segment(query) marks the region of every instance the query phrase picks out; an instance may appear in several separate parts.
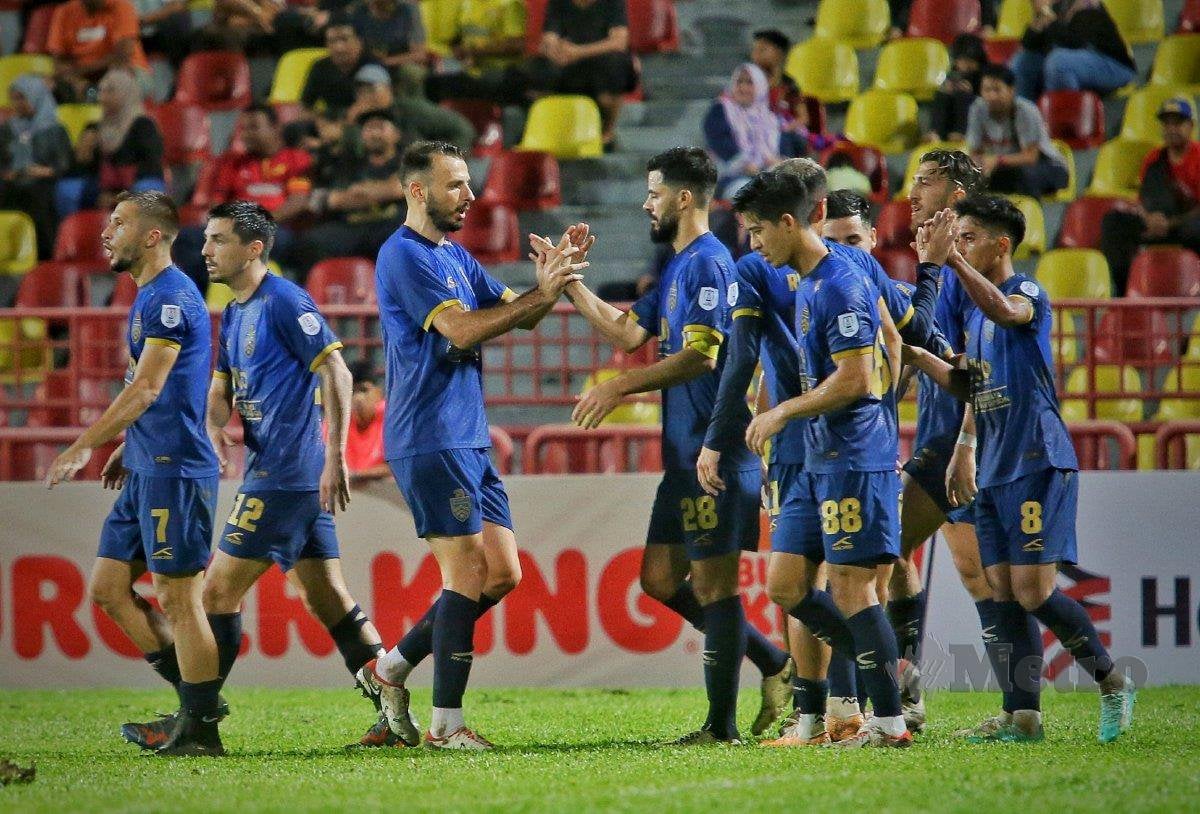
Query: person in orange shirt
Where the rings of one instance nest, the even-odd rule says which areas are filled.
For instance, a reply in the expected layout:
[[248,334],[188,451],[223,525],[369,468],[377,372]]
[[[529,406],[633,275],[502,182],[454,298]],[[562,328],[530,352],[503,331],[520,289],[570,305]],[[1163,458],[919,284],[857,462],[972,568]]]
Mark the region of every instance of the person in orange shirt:
[[135,72],[143,79],[148,77],[148,62],[140,44],[140,33],[137,12],[129,0],[72,0],[58,7],[53,14],[47,42],[47,51],[55,57],[55,79],[61,94],[82,102],[102,75],[112,68],[125,68]]
[[384,458],[383,443],[383,424],[385,409],[385,401],[380,385],[381,377],[377,376],[372,362],[363,360],[350,366],[353,382],[351,419],[346,442],[346,459],[352,487],[358,487],[375,480],[390,477],[390,470]]

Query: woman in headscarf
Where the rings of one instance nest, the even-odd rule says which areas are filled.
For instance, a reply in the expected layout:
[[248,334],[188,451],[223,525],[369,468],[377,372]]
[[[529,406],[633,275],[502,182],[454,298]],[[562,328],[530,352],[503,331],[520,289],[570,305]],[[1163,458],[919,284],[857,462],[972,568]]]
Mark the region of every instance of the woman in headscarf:
[[98,87],[101,116],[99,128],[99,171],[97,204],[101,209],[112,206],[116,195],[124,191],[166,190],[163,165],[163,140],[157,125],[145,112],[142,101],[142,89],[136,77],[127,70],[110,70],[101,80]]
[[14,79],[9,88],[10,105],[14,115],[0,126],[0,208],[22,210],[30,214],[36,226],[39,257],[45,259],[51,255],[57,222],[52,193],[56,180],[69,166],[72,154],[70,140],[57,115],[57,107],[49,87],[41,76],[27,74]]
[[1099,0],[1033,0],[1035,16],[1022,37],[1021,46],[1010,65],[1017,79],[1016,89],[1019,95],[1036,103],[1042,91],[1069,90],[1091,90],[1103,95],[1121,88],[1136,78],[1136,66],[1132,53],[1108,11]]
[[781,121],[769,105],[769,83],[765,74],[757,65],[747,62],[736,68],[724,93],[713,103],[705,117],[703,127],[706,145],[717,161],[719,176],[717,197],[727,199],[754,174],[772,166],[783,158],[795,155],[794,135],[784,132]]

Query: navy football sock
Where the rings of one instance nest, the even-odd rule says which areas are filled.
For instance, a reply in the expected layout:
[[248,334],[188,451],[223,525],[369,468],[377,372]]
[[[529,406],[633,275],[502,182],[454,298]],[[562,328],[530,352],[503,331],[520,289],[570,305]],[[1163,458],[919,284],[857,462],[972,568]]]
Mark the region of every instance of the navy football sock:
[[896,639],[882,607],[878,605],[872,605],[848,618],[846,623],[852,634],[855,645],[855,661],[862,669],[861,676],[866,694],[870,699],[875,716],[885,718],[901,715],[901,705],[896,672],[898,657],[896,649]]
[[[788,658],[788,654],[770,642],[768,638],[747,621],[746,626],[746,656],[759,670],[765,676],[775,675],[782,670]],[[672,596],[662,603],[677,613],[701,632],[705,631],[704,613],[695,595],[690,581],[684,581]]]
[[[1009,692],[1006,677],[1007,648],[1001,644],[1001,634],[999,628],[998,604],[989,598],[975,603],[980,622],[982,643],[993,674],[1006,700]],[[982,687],[973,689],[985,689]]]
[[815,636],[830,645],[834,651],[854,656],[854,639],[843,616],[827,592],[812,588],[796,606],[788,610],[788,614],[802,622]]
[[854,660],[847,654],[840,652],[834,652],[831,656],[827,673],[830,696],[836,698],[851,697],[855,698],[859,696],[856,672]]
[[1113,671],[1113,662],[1086,610],[1079,603],[1056,588],[1041,606],[1031,613],[1052,632],[1072,655],[1081,668],[1085,670],[1099,683]]
[[177,655],[174,643],[172,642],[159,650],[143,654],[145,659],[156,673],[169,683],[178,691],[181,678]]
[[830,686],[827,680],[816,680],[797,677],[793,679],[793,700],[794,706],[801,714],[824,715],[826,705],[829,695]]
[[1002,686],[1005,692],[1004,710],[1008,712],[1019,710],[1040,710],[1041,675],[1043,667],[1041,634],[1035,618],[1024,610],[1017,601],[996,602],[1000,647],[1007,651],[1007,655]]
[[218,675],[221,686],[225,682],[236,659],[240,648],[242,633],[242,621],[241,612],[235,613],[211,614],[207,616],[216,643],[218,659]]
[[435,662],[434,671],[433,706],[440,708],[460,708],[472,665],[474,624],[478,614],[479,602],[451,590],[443,590],[437,606],[437,614],[432,626],[432,650]]
[[[433,621],[436,617],[439,598],[426,613],[409,631],[396,646],[406,663],[414,667],[431,654],[433,647]],[[476,620],[501,601],[481,593],[476,614]]]
[[923,634],[922,623],[925,601],[925,592],[921,591],[911,597],[906,597],[889,600],[887,607],[887,615],[895,633],[900,656],[914,663],[918,662],[922,635]]
[[350,674],[355,675],[366,664],[379,656],[383,649],[381,640],[368,641],[364,633],[364,629],[370,620],[357,603],[341,620],[327,630],[338,649]]
[[705,682],[709,705],[708,716],[704,727],[721,739],[737,738],[736,711],[740,667],[746,649],[744,610],[739,596],[735,595],[703,606],[705,642],[703,657]]
[[217,716],[217,712],[219,693],[223,680],[219,678],[194,684],[186,681],[181,681],[179,687],[182,706],[185,712],[205,723],[214,723]]
[[696,598],[690,581],[684,580],[674,594],[662,603],[678,614],[698,630],[704,631],[705,618],[703,610]]

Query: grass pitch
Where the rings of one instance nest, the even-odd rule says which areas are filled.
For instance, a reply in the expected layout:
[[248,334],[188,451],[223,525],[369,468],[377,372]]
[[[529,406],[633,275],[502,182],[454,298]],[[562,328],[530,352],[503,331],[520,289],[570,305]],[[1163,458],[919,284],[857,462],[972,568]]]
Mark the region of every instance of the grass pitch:
[[[373,720],[367,703],[353,691],[245,689],[234,686],[226,691],[234,712],[223,728],[227,759],[166,759],[140,754],[117,735],[120,722],[146,719],[173,701],[164,691],[7,691],[0,695],[0,756],[38,765],[34,783],[0,788],[0,811],[96,812],[105,811],[281,811],[498,812],[615,810],[737,812],[828,810],[863,811],[967,810],[1096,811],[1195,811],[1200,805],[1197,730],[1200,725],[1200,686],[1153,689],[1140,692],[1134,729],[1110,746],[1095,742],[1098,704],[1095,694],[1045,692],[1047,740],[1043,744],[971,746],[951,739],[953,729],[974,724],[998,707],[997,693],[929,693],[930,728],[910,750],[863,750],[844,754],[823,749],[773,750],[754,747],[664,748],[655,744],[696,727],[704,711],[702,690],[478,690],[468,693],[469,721],[502,748],[488,754],[436,753],[410,748],[345,754],[342,744],[355,740]],[[739,719],[747,727],[757,707],[757,691],[745,689]],[[429,691],[415,690],[412,699],[422,723],[428,722]]]

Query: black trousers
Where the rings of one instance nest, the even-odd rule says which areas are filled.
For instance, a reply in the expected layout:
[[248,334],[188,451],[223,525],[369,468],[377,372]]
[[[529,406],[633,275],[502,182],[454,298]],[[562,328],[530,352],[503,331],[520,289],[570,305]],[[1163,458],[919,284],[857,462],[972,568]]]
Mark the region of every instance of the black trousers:
[[1170,231],[1165,238],[1149,239],[1143,237],[1145,223],[1139,214],[1113,209],[1103,217],[1101,226],[1100,249],[1107,259],[1113,280],[1115,295],[1124,296],[1130,268],[1137,252],[1145,245],[1158,243],[1167,244],[1179,244],[1193,251],[1200,251],[1200,219],[1188,220]]

